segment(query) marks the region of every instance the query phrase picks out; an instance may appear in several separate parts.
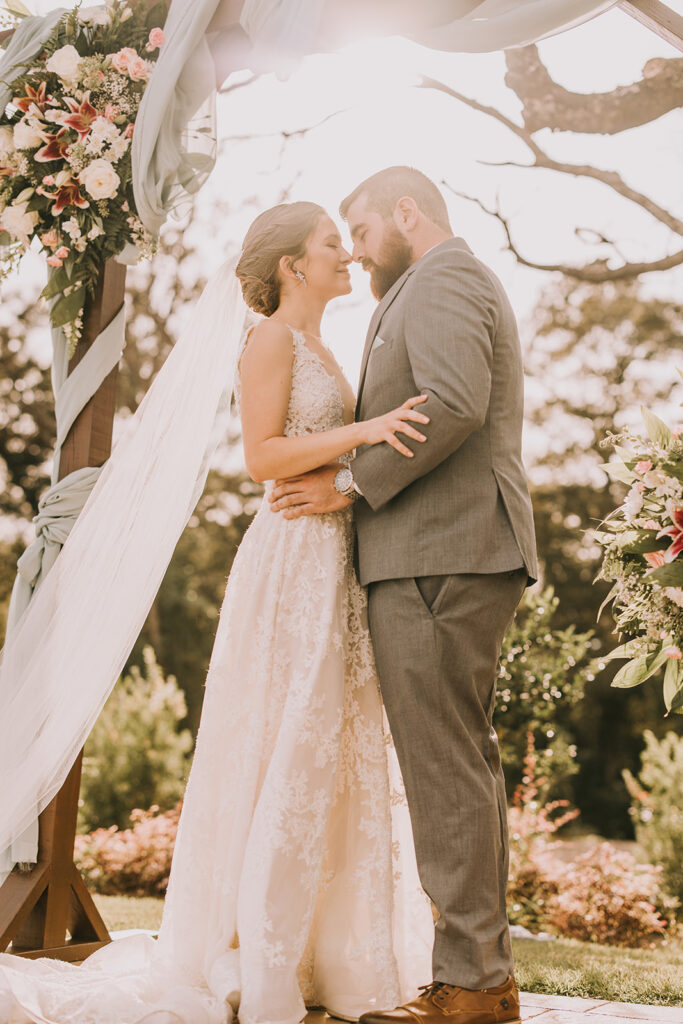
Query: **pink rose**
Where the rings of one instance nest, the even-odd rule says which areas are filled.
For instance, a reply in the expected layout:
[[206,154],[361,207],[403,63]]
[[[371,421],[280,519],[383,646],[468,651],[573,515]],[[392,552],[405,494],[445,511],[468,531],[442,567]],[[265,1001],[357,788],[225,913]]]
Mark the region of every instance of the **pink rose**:
[[150,68],[148,62],[141,57],[136,56],[135,58],[131,59],[128,65],[127,72],[132,81],[143,81],[149,78],[150,72]]
[[150,31],[149,40],[146,46],[147,52],[151,52],[156,49],[162,46],[165,41],[165,35],[162,29],[157,26]]
[[129,139],[133,137],[134,127],[134,123],[129,123],[126,128],[123,134],[125,138]]
[[635,472],[639,474],[639,475],[643,475],[651,470],[653,463],[649,460],[641,460],[636,464],[635,468]]
[[655,551],[655,552],[644,553],[644,557],[650,566],[657,568],[663,566],[665,563],[665,551]]
[[62,260],[68,257],[69,253],[69,249],[65,246],[62,245],[54,254],[56,258]]
[[664,649],[664,653],[667,658],[678,660],[682,659],[682,653],[679,647],[675,645],[671,645]]
[[133,59],[140,59],[135,49],[129,47],[125,47],[111,56],[111,64],[117,71],[123,74],[127,74],[129,65]]
[[58,231],[54,229],[51,229],[40,236],[41,243],[47,247],[54,250],[60,243],[60,239]]
[[50,266],[57,267],[61,267],[63,263],[63,260],[54,255],[47,257],[46,261]]

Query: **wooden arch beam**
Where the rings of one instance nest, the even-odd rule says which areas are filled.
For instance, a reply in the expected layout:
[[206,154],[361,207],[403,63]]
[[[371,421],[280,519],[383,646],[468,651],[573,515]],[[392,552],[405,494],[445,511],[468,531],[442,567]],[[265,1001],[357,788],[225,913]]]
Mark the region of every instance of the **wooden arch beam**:
[[619,8],[683,53],[683,17],[659,0],[620,0]]

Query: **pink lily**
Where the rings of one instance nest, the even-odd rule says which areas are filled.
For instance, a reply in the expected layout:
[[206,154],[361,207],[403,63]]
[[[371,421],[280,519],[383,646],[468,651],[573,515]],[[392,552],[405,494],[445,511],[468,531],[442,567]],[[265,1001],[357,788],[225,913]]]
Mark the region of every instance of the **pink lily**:
[[41,134],[46,143],[46,145],[36,151],[34,158],[37,162],[49,162],[60,159],[62,160],[66,158],[66,152],[70,144],[67,138],[63,137],[67,134],[67,130],[64,126],[54,135],[47,133]]
[[74,178],[71,178],[63,184],[57,187],[57,191],[51,191],[43,186],[38,186],[36,192],[39,194],[55,200],[54,204],[51,209],[53,216],[58,216],[68,206],[72,205],[82,209],[88,208],[90,204],[81,194],[79,184]]
[[65,102],[69,107],[72,113],[62,119],[62,124],[71,128],[77,132],[81,140],[89,134],[92,123],[97,116],[97,111],[89,102],[89,92],[86,92],[83,100],[80,105],[70,97],[64,97]]
[[13,97],[12,102],[14,106],[26,113],[33,104],[42,112],[53,98],[47,95],[47,86],[45,81],[42,81],[37,89],[33,89],[30,85],[26,84],[26,94],[22,97]]
[[678,506],[672,513],[673,526],[662,530],[657,536],[659,537],[668,536],[672,537],[672,544],[666,549],[665,556],[666,562],[670,562],[674,561],[683,549],[683,506]]

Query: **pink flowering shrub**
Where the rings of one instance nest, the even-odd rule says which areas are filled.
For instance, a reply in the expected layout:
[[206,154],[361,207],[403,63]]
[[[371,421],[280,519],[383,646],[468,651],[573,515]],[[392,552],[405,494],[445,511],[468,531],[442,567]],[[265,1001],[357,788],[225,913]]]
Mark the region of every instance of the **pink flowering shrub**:
[[544,796],[549,784],[548,778],[539,774],[539,757],[536,750],[533,732],[527,732],[527,744],[522,781],[515,791],[512,804],[508,811],[508,821],[510,844],[510,862],[507,894],[510,923],[522,925],[532,931],[542,930],[547,924],[547,908],[550,900],[558,891],[558,866],[553,858],[551,836],[579,814],[578,810],[569,809],[569,802],[565,800],[545,801]]
[[120,830],[115,826],[98,829],[89,834],[76,836],[75,861],[91,890],[105,894],[141,896],[163,896],[166,892],[182,803],[180,800],[173,809],[160,813],[156,804],[147,811],[135,810],[130,815],[133,824],[131,828]]
[[637,862],[631,854],[618,851],[608,843],[600,843],[570,864],[557,856],[565,845],[554,837],[556,832],[580,814],[564,800],[545,801],[548,780],[539,773],[539,760],[532,733],[528,733],[523,780],[517,788],[508,815],[510,839],[510,864],[507,895],[509,922],[524,926],[533,932],[544,930],[585,941],[634,947],[649,944],[665,932],[669,924],[660,913],[673,908],[674,903],[664,894],[659,868]]
[[650,944],[666,931],[668,922],[661,916],[655,905],[660,898],[660,869],[651,865],[638,863],[631,854],[617,850],[605,841],[578,858],[573,864],[563,866],[558,888],[549,901],[547,919],[548,926],[565,936],[601,944],[635,947]]

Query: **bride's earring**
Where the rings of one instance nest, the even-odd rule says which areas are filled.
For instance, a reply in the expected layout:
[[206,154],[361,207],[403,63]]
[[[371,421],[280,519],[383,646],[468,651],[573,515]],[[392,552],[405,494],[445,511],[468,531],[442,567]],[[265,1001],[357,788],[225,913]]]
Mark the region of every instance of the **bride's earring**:
[[305,276],[301,270],[296,270],[295,272],[295,276],[306,286],[307,286],[307,282]]

